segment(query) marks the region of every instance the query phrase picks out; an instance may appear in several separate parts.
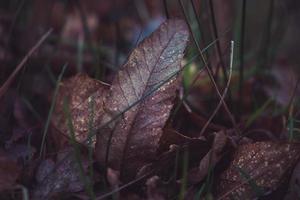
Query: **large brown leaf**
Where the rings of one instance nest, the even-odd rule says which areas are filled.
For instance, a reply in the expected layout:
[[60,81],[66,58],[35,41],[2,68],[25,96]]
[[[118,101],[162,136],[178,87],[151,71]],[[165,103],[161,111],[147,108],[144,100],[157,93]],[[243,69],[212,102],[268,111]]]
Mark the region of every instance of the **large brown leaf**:
[[221,180],[218,186],[218,199],[253,199],[258,196],[267,194],[277,189],[285,183],[291,171],[299,158],[300,148],[300,144],[292,143],[258,142],[252,144],[242,145],[238,148],[234,156],[234,159],[227,170],[221,175]]
[[[162,133],[163,128],[171,110],[179,80],[176,76],[159,89],[124,113],[118,120],[101,130],[97,136],[96,155],[98,162],[103,165],[106,160],[106,156],[108,153],[108,166],[121,172],[121,179],[134,177],[136,171],[146,164],[155,160],[158,146]],[[156,85],[167,79],[181,69],[181,61],[188,39],[188,30],[184,21],[180,20],[169,20],[164,23],[150,36],[137,46],[137,47],[131,54],[126,64],[120,70],[116,76],[106,97],[104,106],[105,114],[103,118],[102,125],[114,118],[119,113],[123,111],[146,95],[150,93]]]
[[55,136],[56,143],[64,143],[63,139],[59,134],[57,137],[57,132],[65,135],[70,137],[70,132],[67,123],[68,119],[66,117],[63,111],[64,103],[66,100],[69,104],[70,112],[74,128],[75,135],[77,142],[82,143],[86,141],[89,133],[96,124],[100,122],[103,111],[103,101],[105,94],[105,92],[108,87],[102,83],[83,74],[79,74],[75,76],[62,82],[60,86],[58,96],[56,102],[55,109],[52,118],[52,126],[55,128],[52,132]]

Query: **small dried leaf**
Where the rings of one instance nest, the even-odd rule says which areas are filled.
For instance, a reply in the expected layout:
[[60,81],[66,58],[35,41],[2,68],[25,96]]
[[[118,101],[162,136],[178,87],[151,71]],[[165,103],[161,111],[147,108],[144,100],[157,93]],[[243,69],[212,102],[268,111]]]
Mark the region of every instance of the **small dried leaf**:
[[210,169],[214,168],[218,162],[223,156],[225,151],[224,152],[224,148],[227,143],[227,136],[221,131],[222,132],[215,133],[214,141],[213,142],[212,149],[204,156],[200,162],[199,166],[190,170],[188,176],[188,181],[193,184],[195,184],[201,182],[207,175]]
[[[79,169],[78,164],[72,156],[68,156],[67,159],[64,159],[65,155],[69,153],[69,151],[66,151],[65,154],[61,154],[61,161],[60,159],[56,162],[61,162],[56,169],[55,169],[53,164],[49,161],[45,161],[41,163],[37,172],[36,177],[39,182],[37,186],[33,192],[33,199],[39,200],[40,199],[45,199],[43,200],[51,199],[56,196],[62,193],[66,193],[77,192],[83,190],[84,186],[83,182],[80,178],[80,173]],[[84,160],[82,164],[85,171],[87,168],[87,162]]]
[[[70,136],[70,132],[67,123],[68,120],[64,114],[63,110],[65,98],[69,104],[71,116],[73,122],[74,130],[77,142],[83,143],[88,137],[89,129],[96,126],[99,122],[103,113],[103,101],[107,87],[107,86],[102,83],[83,74],[79,74],[67,80],[66,80],[61,84],[56,102],[55,110],[53,114],[52,121],[52,125],[61,133]],[[58,142],[61,142],[61,137],[59,137]]]
[[221,176],[221,180],[218,186],[218,197],[221,199],[231,199],[231,197],[242,199],[252,199],[260,195],[266,194],[275,190],[280,187],[282,183],[284,183],[299,158],[300,152],[300,144],[288,143],[262,142],[257,142],[252,144],[242,145],[238,148],[234,156],[234,159],[229,167]]
[[[132,179],[138,169],[155,159],[157,150],[162,133],[163,128],[171,110],[179,80],[175,77],[148,97],[124,113],[124,115],[113,124],[104,129],[97,135],[96,156],[99,163],[103,165],[106,160],[106,156],[108,153],[108,166],[116,170],[120,170],[122,180],[125,176]],[[121,69],[115,78],[105,100],[105,114],[103,118],[102,124],[104,124],[112,119],[117,114],[124,111],[130,106],[152,91],[156,85],[169,78],[181,68],[181,62],[188,38],[188,30],[184,21],[180,20],[168,20],[159,27],[160,28],[138,45],[138,46],[132,53],[127,62]],[[107,146],[109,142],[109,150],[107,153]]]

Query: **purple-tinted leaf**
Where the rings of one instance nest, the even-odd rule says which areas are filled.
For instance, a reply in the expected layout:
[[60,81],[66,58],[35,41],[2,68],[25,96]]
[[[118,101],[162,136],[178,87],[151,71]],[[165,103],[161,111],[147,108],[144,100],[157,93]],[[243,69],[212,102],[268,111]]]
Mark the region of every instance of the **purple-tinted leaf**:
[[[121,170],[121,179],[125,178],[132,178],[138,169],[155,159],[158,146],[162,133],[163,128],[171,110],[179,81],[178,77],[174,77],[168,82],[148,97],[144,99],[127,111],[118,119],[105,128],[100,131],[97,137],[96,156],[99,163],[103,165],[106,160],[106,156],[108,153],[108,166],[116,170]],[[119,113],[124,111],[129,107],[146,95],[150,93],[159,83],[169,78],[175,73],[181,69],[181,61],[188,39],[188,30],[184,21],[180,20],[168,20],[159,27],[160,28],[138,45],[138,46],[131,54],[127,62],[120,70],[116,76],[106,97],[104,108],[105,112],[102,123],[103,125]]]
[[[83,190],[84,186],[84,182],[81,180],[80,176],[81,176],[78,164],[75,160],[73,156],[68,156],[66,160],[65,156],[71,151],[69,150],[62,154],[59,154],[57,162],[61,162],[56,169],[54,163],[50,160],[46,160],[41,163],[37,171],[36,178],[39,184],[34,188],[33,193],[33,199],[51,199],[56,196],[60,195],[61,193],[65,193],[77,192]],[[86,173],[88,165],[86,160],[84,160],[79,164],[83,165],[84,173]]]

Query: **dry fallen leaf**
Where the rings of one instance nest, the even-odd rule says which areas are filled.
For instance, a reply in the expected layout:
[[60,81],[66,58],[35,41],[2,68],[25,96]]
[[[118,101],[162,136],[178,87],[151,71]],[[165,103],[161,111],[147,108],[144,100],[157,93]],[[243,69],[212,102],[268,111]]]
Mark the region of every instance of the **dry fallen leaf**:
[[[135,175],[136,171],[146,164],[155,160],[160,139],[163,132],[162,130],[172,108],[176,90],[179,82],[179,78],[175,77],[169,81],[148,97],[137,104],[127,111],[118,119],[101,130],[97,136],[96,153],[96,158],[101,165],[105,165],[107,156],[108,166],[115,170],[120,170],[120,175],[121,179],[132,179]],[[102,125],[113,119],[116,115],[125,110],[153,90],[155,86],[170,77],[181,69],[181,62],[185,48],[187,44],[189,34],[185,22],[181,20],[169,20],[164,23],[150,36],[137,46],[137,47],[131,54],[126,64],[120,70],[113,82],[109,92],[106,96],[104,108],[105,112],[102,123]]]
[[231,163],[229,168],[221,175],[221,179],[217,189],[218,197],[217,199],[229,199],[233,198],[244,199],[253,199],[260,195],[265,195],[279,188],[287,180],[288,176],[299,158],[300,152],[300,144],[292,143],[259,142],[243,145],[239,146],[234,156],[234,159]]
[[[79,167],[76,161],[73,156],[64,157],[73,150],[69,149],[63,153],[58,155],[57,163],[61,162],[56,169],[54,162],[50,160],[44,160],[40,165],[37,171],[36,178],[38,182],[37,186],[33,189],[33,196],[32,198],[37,200],[42,199],[46,200],[48,199],[52,199],[57,196],[63,193],[65,194],[69,193],[76,192],[83,190],[84,186],[84,182],[81,180]],[[87,160],[82,161],[83,170],[87,171]]]
[[[64,81],[61,85],[59,89],[59,93],[57,98],[54,112],[52,118],[52,124],[55,129],[59,133],[67,135],[65,136],[70,136],[70,132],[67,123],[68,119],[67,119],[63,110],[65,100],[69,103],[70,112],[74,128],[75,135],[77,142],[82,143],[87,140],[89,133],[89,129],[96,126],[96,124],[100,122],[103,111],[103,101],[107,87],[107,86],[102,83],[83,74],[79,74],[69,79]],[[57,143],[63,143],[61,135],[54,138]],[[55,130],[52,134],[57,134]]]
[[210,169],[213,169],[226,152],[224,150],[228,140],[227,136],[225,135],[223,131],[214,134],[214,140],[210,151],[204,156],[200,162],[198,167],[196,168],[191,169],[188,174],[188,179],[189,183],[195,184],[200,182],[206,177],[209,172]]

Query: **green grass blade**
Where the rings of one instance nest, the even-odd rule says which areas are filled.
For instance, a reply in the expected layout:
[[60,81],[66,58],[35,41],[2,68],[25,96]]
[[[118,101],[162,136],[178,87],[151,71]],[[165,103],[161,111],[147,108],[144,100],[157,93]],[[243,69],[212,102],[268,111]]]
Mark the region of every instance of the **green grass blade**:
[[41,145],[39,157],[41,158],[43,151],[45,143],[48,130],[50,123],[51,118],[53,113],[56,101],[59,87],[59,85],[62,79],[64,73],[67,67],[67,65],[66,63],[63,67],[61,72],[59,76],[57,81],[56,86],[52,100],[52,101],[46,122],[44,129]]
[[71,143],[74,149],[74,154],[77,165],[79,170],[80,178],[83,181],[85,188],[86,191],[92,200],[96,199],[95,198],[94,192],[92,186],[91,177],[86,177],[84,171],[82,164],[81,154],[79,145],[76,141],[74,127],[73,125],[69,107],[69,105],[66,100],[65,102],[64,100],[64,105],[63,109],[66,117],[67,118],[67,122],[71,137],[70,138]]
[[256,196],[259,197],[263,195],[264,193],[264,192],[263,188],[259,187],[256,183],[251,177],[248,173],[241,168],[237,166],[234,167],[239,171],[241,177],[245,179],[250,186],[253,192],[255,192]]
[[269,98],[264,104],[253,113],[251,114],[246,123],[246,127],[248,127],[260,116],[261,116],[268,106],[273,102],[273,98]]
[[183,159],[183,164],[182,162],[183,167],[182,171],[183,175],[182,173],[181,185],[179,197],[178,199],[180,200],[184,200],[185,195],[186,191],[187,183],[187,175],[188,167],[189,153],[187,148],[184,152]]

